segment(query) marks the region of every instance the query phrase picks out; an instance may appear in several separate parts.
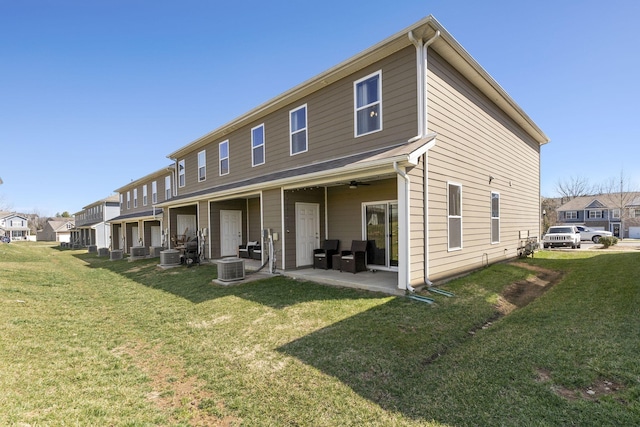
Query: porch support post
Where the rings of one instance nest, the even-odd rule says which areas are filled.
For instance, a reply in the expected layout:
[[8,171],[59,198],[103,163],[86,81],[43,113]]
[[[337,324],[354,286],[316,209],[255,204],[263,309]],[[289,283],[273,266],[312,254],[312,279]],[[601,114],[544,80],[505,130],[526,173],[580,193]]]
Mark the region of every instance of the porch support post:
[[410,244],[409,240],[410,230],[410,219],[409,180],[408,176],[396,166],[396,171],[398,172],[397,181],[398,209],[398,257],[399,261],[398,270],[398,289],[412,290],[409,284],[410,280]]

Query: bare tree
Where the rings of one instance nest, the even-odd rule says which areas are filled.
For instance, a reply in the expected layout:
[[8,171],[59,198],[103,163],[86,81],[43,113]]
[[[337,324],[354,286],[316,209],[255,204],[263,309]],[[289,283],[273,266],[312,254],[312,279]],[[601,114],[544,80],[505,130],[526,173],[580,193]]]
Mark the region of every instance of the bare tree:
[[588,178],[577,176],[572,176],[566,179],[557,181],[555,189],[564,202],[571,200],[577,197],[585,196],[593,194],[597,192],[595,187],[590,184]]

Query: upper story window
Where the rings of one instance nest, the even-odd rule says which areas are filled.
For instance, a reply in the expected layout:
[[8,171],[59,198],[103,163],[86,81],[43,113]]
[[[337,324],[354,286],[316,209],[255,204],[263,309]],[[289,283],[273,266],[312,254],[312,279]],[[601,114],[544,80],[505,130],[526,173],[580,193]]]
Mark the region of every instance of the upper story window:
[[578,217],[578,212],[576,211],[566,211],[565,214],[565,219],[577,219]]
[[290,154],[292,155],[308,151],[307,113],[307,104],[290,111]]
[[165,200],[167,200],[171,198],[171,176],[166,176],[165,179]]
[[121,192],[120,197],[120,208],[122,211],[123,205],[123,195]]
[[588,213],[588,218],[592,219],[596,219],[604,217],[603,216],[602,210],[589,210]]
[[640,209],[632,209],[631,212],[635,218],[640,217]]
[[252,154],[252,166],[256,166],[261,165],[265,163],[265,130],[264,123],[258,126],[253,128],[251,132]]
[[491,243],[500,243],[500,194],[496,192],[491,192]]
[[178,186],[180,187],[184,187],[185,185],[185,177],[186,173],[185,166],[185,160],[183,159],[178,162]]
[[127,193],[127,209],[130,209],[131,195],[129,191]]
[[201,182],[206,180],[206,150],[203,150],[198,153],[198,181]]
[[461,207],[462,195],[462,187],[460,184],[448,183],[448,188],[447,192],[448,200],[448,250],[457,250],[462,249],[462,211]]
[[156,204],[157,202],[157,181],[153,181],[152,184],[152,204]]
[[219,143],[219,174],[220,176],[229,174],[229,141],[227,140]]
[[142,186],[143,200],[143,206],[147,206],[148,202],[148,189],[146,184]]
[[621,210],[619,209],[613,209],[612,212],[612,218],[615,219],[620,219],[621,215]]
[[138,202],[137,204],[138,198],[138,192],[137,188],[133,190],[133,202],[134,208],[137,208],[138,206]]
[[356,137],[365,135],[382,130],[382,72],[379,71],[354,82],[355,124],[355,135]]

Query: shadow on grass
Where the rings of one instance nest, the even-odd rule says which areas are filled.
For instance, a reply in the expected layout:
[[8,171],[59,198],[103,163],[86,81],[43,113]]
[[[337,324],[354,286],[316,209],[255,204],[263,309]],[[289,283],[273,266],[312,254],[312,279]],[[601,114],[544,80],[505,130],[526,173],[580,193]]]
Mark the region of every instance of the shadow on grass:
[[280,276],[224,286],[212,282],[217,276],[217,265],[206,263],[189,267],[183,265],[165,270],[158,266],[159,258],[130,261],[126,259],[112,261],[105,257],[99,257],[95,254],[83,253],[73,255],[87,264],[89,268],[105,269],[145,286],[173,294],[196,304],[222,297],[235,296],[277,309],[281,309],[301,303],[320,300],[335,300],[359,298],[380,298],[379,294],[356,290],[331,288],[310,282],[302,282]]
[[[528,370],[533,368],[532,361],[520,357],[516,365],[510,359],[524,351],[518,342],[511,342],[513,331],[508,321],[493,333],[505,335],[488,339],[485,331],[477,335],[469,333],[495,313],[495,308],[485,297],[464,301],[442,300],[434,307],[398,298],[281,346],[279,351],[338,379],[360,395],[389,411],[398,412],[416,420],[431,420],[454,425],[494,425],[512,410],[509,394],[500,395],[502,376],[514,375],[508,369],[516,369],[524,384],[515,387],[514,393],[530,406],[508,424],[513,425],[528,424],[528,414],[542,413],[547,409],[539,403],[538,391]],[[592,258],[551,260],[537,259],[526,262],[543,267],[568,272],[566,287],[537,311],[548,311],[549,317],[556,314],[559,306],[566,306],[569,322],[558,325],[557,333],[550,325],[550,332],[559,334],[554,342],[566,342],[563,330],[583,328],[584,312],[594,311],[611,290],[601,285],[604,277],[628,263],[638,263],[638,254],[604,254]],[[503,285],[493,286],[491,271],[501,267],[494,266],[450,284],[462,300],[465,293],[485,291],[499,293]],[[620,278],[619,288],[631,286],[637,271]],[[554,353],[565,354],[565,345],[548,344],[552,359]],[[493,389],[499,398],[492,400],[483,394]],[[484,400],[484,414],[479,418],[478,408]],[[581,295],[589,291],[595,296],[588,300]],[[476,355],[486,350],[488,361]],[[574,343],[577,353],[581,352],[581,343]],[[470,399],[477,401],[472,406],[465,404]],[[542,395],[549,399],[550,393],[543,390]],[[624,296],[613,305],[624,303]],[[526,322],[526,317],[519,316],[519,322]],[[582,343],[588,348],[592,343]],[[544,348],[539,351],[546,356]]]

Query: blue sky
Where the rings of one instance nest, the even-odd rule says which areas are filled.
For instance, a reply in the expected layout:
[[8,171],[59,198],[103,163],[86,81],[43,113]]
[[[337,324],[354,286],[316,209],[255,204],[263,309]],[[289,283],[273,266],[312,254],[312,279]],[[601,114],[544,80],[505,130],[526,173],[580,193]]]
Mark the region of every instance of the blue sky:
[[22,212],[49,215],[65,211],[72,213],[113,193],[114,189],[170,164],[166,155],[292,87],[345,60],[432,13],[464,47],[485,68],[552,140],[542,148],[542,194],[553,197],[557,181],[572,176],[587,177],[592,184],[618,176],[621,170],[640,186],[639,80],[636,75],[640,65],[640,35],[636,21],[640,13],[640,2],[635,0],[585,1],[566,0],[508,1],[352,0],[312,2],[272,1],[136,0],[0,0],[0,179],[0,206]]

